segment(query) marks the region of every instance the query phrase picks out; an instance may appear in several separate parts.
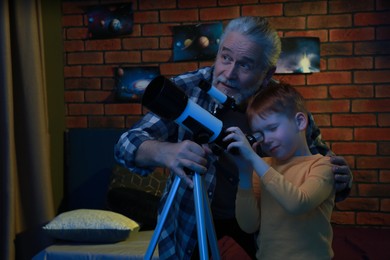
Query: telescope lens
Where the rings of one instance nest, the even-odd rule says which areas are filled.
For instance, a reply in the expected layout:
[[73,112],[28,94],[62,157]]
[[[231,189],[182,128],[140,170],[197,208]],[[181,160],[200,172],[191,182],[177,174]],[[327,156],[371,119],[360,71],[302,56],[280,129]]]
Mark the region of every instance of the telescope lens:
[[179,88],[171,81],[163,76],[158,76],[152,80],[146,88],[143,95],[142,100],[142,105],[146,107],[154,113],[165,119],[173,120],[180,116],[186,107],[188,102],[188,98],[184,92]]

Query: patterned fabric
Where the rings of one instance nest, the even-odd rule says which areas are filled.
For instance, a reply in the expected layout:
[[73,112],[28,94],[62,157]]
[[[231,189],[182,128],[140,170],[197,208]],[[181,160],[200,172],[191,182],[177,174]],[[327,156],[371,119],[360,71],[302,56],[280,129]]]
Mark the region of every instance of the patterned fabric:
[[[197,243],[195,210],[194,205],[193,191],[187,188],[185,184],[181,182],[178,189],[170,209],[160,236],[159,245],[159,253],[161,259],[190,259]],[[118,163],[128,168],[133,172],[142,175],[147,175],[154,170],[150,168],[137,168],[134,162],[136,151],[142,142],[148,140],[155,140],[176,142],[187,139],[191,139],[191,135],[172,121],[165,120],[150,112],[146,115],[128,131],[121,136],[115,148],[115,157]],[[212,81],[213,67],[205,67],[195,71],[186,73],[173,78],[173,82],[179,87],[183,89],[189,98],[191,100],[207,110],[212,111],[216,108],[217,104],[210,96],[198,87],[200,81],[203,79],[211,83]],[[212,199],[216,185],[215,170],[214,163],[217,159],[215,155],[209,155],[208,162],[208,172],[203,176],[205,183],[205,187],[210,200]],[[321,140],[320,132],[313,122],[313,118],[310,115],[310,131],[308,131],[309,136],[316,141],[309,141],[309,145],[314,153],[329,151],[327,147]],[[160,214],[165,202],[169,191],[173,182],[174,177],[172,173],[162,197],[160,209]]]

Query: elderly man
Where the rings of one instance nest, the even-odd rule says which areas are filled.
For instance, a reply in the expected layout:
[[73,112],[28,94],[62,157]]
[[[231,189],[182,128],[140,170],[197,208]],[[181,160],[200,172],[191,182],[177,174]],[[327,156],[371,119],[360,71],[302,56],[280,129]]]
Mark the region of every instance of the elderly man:
[[[191,177],[187,175],[185,169],[204,174],[205,185],[211,204],[211,209],[218,239],[227,234],[238,242],[252,257],[255,253],[254,238],[250,235],[243,233],[238,226],[235,217],[235,199],[238,182],[238,172],[234,162],[222,153],[217,155],[212,153],[207,153],[202,146],[193,141],[193,136],[175,122],[163,119],[152,113],[148,113],[129,130],[122,135],[115,147],[115,157],[117,162],[127,167],[133,172],[143,175],[147,175],[156,167],[164,167],[170,170],[170,179],[167,183],[166,189],[161,201],[164,206],[174,176],[180,176],[181,181],[161,234],[159,245],[159,253],[161,258],[189,259],[197,255],[197,243],[195,211]],[[230,97],[234,98],[237,104],[244,106],[249,97],[262,88],[268,85],[275,70],[275,66],[280,54],[281,48],[280,38],[275,30],[271,28],[267,20],[261,17],[241,17],[231,21],[227,26],[221,40],[214,66],[206,67],[174,77],[172,81],[185,92],[188,97],[203,108],[211,112],[216,111],[219,105],[215,100],[198,87],[201,81],[205,80]],[[333,157],[335,178],[338,183],[336,190],[343,193],[342,199],[348,195],[352,174],[344,159],[340,157]],[[310,116],[310,125],[307,132],[308,143],[313,154],[318,153],[325,155],[333,154],[322,140],[318,129]],[[229,115],[222,115],[221,120],[227,125],[238,125],[246,132],[245,116],[240,118],[233,118]]]

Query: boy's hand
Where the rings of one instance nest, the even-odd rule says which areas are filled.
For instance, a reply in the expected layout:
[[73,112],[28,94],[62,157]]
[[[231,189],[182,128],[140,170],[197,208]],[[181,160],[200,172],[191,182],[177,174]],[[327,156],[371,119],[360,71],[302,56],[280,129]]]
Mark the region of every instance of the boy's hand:
[[332,170],[334,174],[335,181],[336,197],[336,202],[341,201],[345,199],[349,194],[352,184],[353,177],[352,172],[343,156],[331,156],[330,162],[333,164]]

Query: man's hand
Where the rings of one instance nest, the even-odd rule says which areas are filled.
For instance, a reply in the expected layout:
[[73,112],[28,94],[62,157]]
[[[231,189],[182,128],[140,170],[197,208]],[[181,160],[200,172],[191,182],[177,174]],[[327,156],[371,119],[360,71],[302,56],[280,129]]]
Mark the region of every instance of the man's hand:
[[330,162],[334,165],[333,166],[332,170],[334,174],[335,178],[336,200],[336,202],[338,202],[344,200],[349,194],[352,185],[352,181],[353,177],[352,172],[347,164],[346,160],[343,157],[339,156],[331,156]]
[[193,183],[192,179],[188,177],[187,172],[192,171],[199,173],[204,173],[207,171],[206,164],[207,166],[207,161],[205,157],[206,153],[203,147],[192,141],[187,140],[179,143],[170,143],[165,146],[162,156],[164,164],[169,170],[178,176],[184,181],[192,188],[193,187]]

